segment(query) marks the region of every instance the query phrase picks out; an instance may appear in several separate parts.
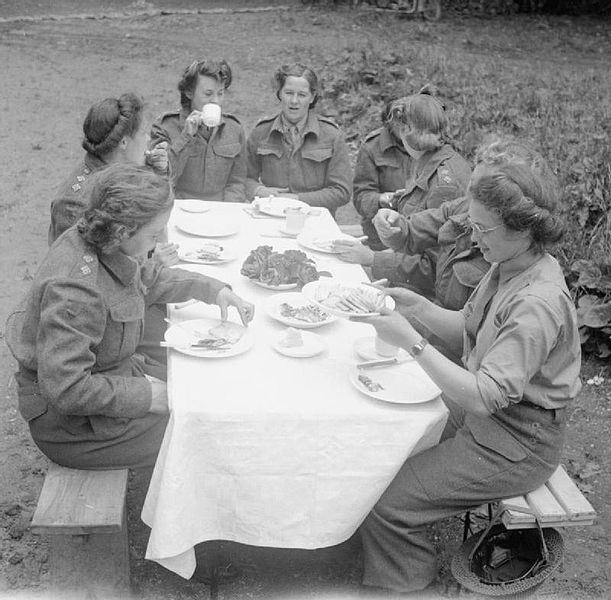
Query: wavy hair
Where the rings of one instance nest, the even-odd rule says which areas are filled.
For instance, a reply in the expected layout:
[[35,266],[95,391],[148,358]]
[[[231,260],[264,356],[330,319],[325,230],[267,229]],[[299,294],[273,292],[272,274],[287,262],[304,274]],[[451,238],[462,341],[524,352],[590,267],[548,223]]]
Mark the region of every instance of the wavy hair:
[[469,185],[469,192],[471,197],[498,214],[506,227],[515,231],[530,231],[535,249],[541,252],[548,246],[560,240],[564,229],[564,224],[558,213],[560,195],[557,179],[547,162],[542,155],[524,143],[507,139],[494,141],[478,149],[476,156],[477,165]]
[[90,107],[83,124],[84,137],[81,146],[88,152],[102,159],[116,148],[124,137],[133,137],[140,127],[142,122],[142,114],[144,105],[142,99],[132,92],[121,95],[119,98],[107,98]]
[[309,67],[300,63],[284,64],[277,69],[272,78],[272,85],[276,96],[280,101],[280,93],[285,85],[287,78],[291,76],[296,77],[302,77],[307,80],[313,99],[309,105],[310,110],[315,106],[319,99],[319,81],[315,72]]
[[183,108],[190,110],[191,104],[191,99],[188,94],[193,94],[196,88],[199,76],[209,77],[223,85],[224,89],[228,89],[232,82],[232,71],[226,60],[222,59],[203,59],[193,61],[185,70],[178,84],[178,90],[180,94],[180,101]]
[[117,251],[121,243],[132,236],[141,228],[163,212],[172,208],[173,196],[168,180],[145,167],[127,163],[111,165],[96,174],[92,181],[90,204],[77,223],[77,229],[82,238],[102,254],[111,254]]

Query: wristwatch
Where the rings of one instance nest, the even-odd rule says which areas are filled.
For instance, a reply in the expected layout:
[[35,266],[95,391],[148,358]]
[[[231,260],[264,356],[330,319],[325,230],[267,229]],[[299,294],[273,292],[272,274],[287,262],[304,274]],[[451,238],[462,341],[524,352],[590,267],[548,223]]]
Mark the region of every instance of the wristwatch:
[[409,349],[409,353],[414,357],[416,357],[422,353],[424,349],[428,344],[429,343],[427,339],[423,338],[419,341],[419,342],[415,344]]

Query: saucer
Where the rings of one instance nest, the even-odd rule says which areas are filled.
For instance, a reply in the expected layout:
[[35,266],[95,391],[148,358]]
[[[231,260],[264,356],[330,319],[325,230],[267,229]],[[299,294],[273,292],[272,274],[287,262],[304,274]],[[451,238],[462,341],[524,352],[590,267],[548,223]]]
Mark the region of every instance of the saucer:
[[[387,359],[393,357],[381,355],[377,353],[375,347],[375,337],[364,337],[356,340],[354,344],[354,349],[357,355],[363,360],[368,361]],[[413,358],[405,349],[400,348],[396,356],[399,362],[404,362],[408,360],[413,360]]]

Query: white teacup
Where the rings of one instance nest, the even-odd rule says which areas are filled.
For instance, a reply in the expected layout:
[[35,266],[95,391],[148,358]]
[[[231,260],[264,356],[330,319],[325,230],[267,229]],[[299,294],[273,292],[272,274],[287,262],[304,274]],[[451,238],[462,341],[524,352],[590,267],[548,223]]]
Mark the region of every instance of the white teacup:
[[205,125],[209,127],[215,127],[221,124],[221,115],[222,113],[220,105],[213,103],[208,103],[203,106],[201,112],[202,116],[202,120]]
[[399,347],[388,343],[384,341],[377,335],[375,337],[375,350],[378,355],[385,357],[393,357],[397,355],[399,350]]
[[285,214],[286,218],[285,227],[286,232],[292,234],[298,234],[302,232],[308,215],[308,210],[301,207],[289,207],[285,209]]

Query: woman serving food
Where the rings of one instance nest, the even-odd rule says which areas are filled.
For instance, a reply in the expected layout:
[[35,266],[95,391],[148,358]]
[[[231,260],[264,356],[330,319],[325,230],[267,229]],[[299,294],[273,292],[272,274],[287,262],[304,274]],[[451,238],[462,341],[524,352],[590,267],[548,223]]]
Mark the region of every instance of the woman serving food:
[[[574,306],[560,267],[546,248],[562,236],[562,224],[558,215],[558,195],[553,174],[544,159],[526,146],[496,142],[493,158],[477,165],[470,182],[468,215],[474,238],[490,268],[461,311],[447,310],[404,288],[387,290],[396,301],[398,311],[383,310],[381,315],[367,319],[384,341],[407,349],[441,390],[451,416],[439,445],[408,459],[360,528],[364,551],[364,584],[404,592],[423,589],[435,578],[435,550],[426,536],[426,525],[495,500],[528,493],[545,482],[558,465],[564,440],[567,407],[580,391],[580,343]],[[463,358],[461,367],[438,352],[419,332],[420,324],[443,339]]]
[[280,67],[273,76],[273,84],[276,96],[280,102],[280,114],[260,120],[248,139],[247,146],[248,165],[246,186],[248,198],[278,196],[296,198],[312,206],[325,207],[334,215],[337,208],[349,202],[352,189],[351,181],[352,175],[348,151],[343,134],[335,122],[313,111],[319,96],[319,85],[317,76],[309,67],[297,63]]
[[51,460],[68,467],[91,469],[153,466],[165,430],[168,408],[164,369],[151,366],[136,351],[141,336],[145,307],[155,303],[181,302],[192,298],[219,305],[223,321],[230,306],[235,306],[244,325],[253,318],[254,307],[231,291],[230,287],[218,280],[182,269],[169,269],[145,258],[165,230],[173,202],[173,197],[168,180],[143,167],[117,164],[108,167],[96,176],[91,192],[90,205],[76,225],[57,240],[42,263],[23,302],[8,318],[5,338],[20,367],[17,374],[19,408],[37,445]]

